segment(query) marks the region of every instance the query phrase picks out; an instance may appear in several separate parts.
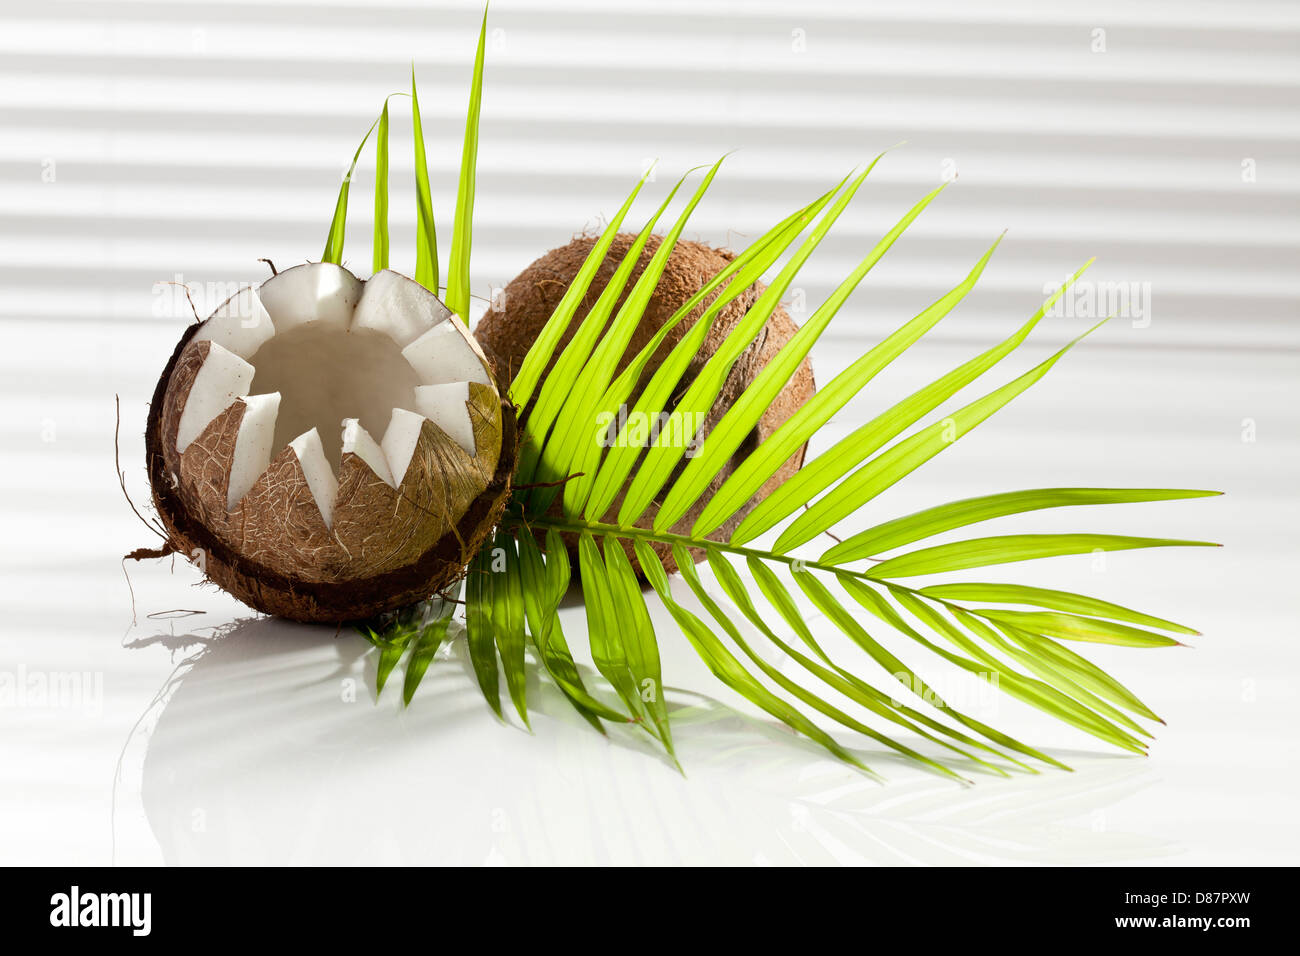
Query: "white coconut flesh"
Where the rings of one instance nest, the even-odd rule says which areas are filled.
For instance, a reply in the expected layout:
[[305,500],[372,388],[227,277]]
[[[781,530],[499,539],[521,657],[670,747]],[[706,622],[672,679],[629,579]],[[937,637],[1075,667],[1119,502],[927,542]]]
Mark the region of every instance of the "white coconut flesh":
[[294,267],[232,297],[200,327],[193,341],[209,341],[207,356],[195,376],[177,425],[176,452],[181,455],[211,422],[237,401],[245,406],[232,453],[226,507],[233,510],[286,445],[292,449],[327,527],[331,525],[343,455],[353,453],[390,487],[400,487],[420,439],[425,420],[432,422],[472,458],[478,455],[469,405],[471,382],[494,387],[484,360],[452,315],[434,295],[409,278],[385,269],[364,283],[337,265],[318,263]]

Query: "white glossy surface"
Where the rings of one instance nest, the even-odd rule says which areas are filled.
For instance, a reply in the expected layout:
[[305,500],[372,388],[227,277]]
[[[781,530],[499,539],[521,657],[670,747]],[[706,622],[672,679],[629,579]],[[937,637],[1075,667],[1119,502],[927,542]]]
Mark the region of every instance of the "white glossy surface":
[[[117,555],[151,540],[122,500],[111,467],[114,388],[124,391],[123,462],[133,497],[144,502],[140,435],[145,397],[174,330],[80,324],[69,337],[29,323],[18,329],[42,370],[10,348],[0,359],[14,445],[4,476],[3,670],[14,675],[85,673],[88,694],[53,706],[0,707],[0,857],[6,862],[546,862],[1294,862],[1300,837],[1295,820],[1296,626],[1291,596],[1297,573],[1295,483],[1300,462],[1297,359],[1293,353],[1123,351],[1124,329],[1076,353],[1030,394],[880,502],[882,514],[995,488],[1062,483],[1183,483],[1224,488],[1224,499],[1116,507],[1109,515],[1031,516],[1022,527],[1200,535],[1225,542],[1225,550],[1116,553],[1101,574],[1085,559],[1063,558],[1007,579],[1087,590],[1201,626],[1194,650],[1093,650],[1168,720],[1147,760],[1115,755],[1011,702],[971,693],[961,702],[1064,758],[1078,769],[956,787],[868,749],[863,755],[887,780],[883,784],[846,770],[777,726],[738,710],[666,622],[662,641],[685,779],[640,743],[618,733],[600,739],[546,685],[529,688],[539,705],[532,735],[493,719],[472,681],[462,643],[440,655],[410,709],[401,710],[395,685],[373,703],[374,653],[355,635],[249,617],[245,608],[199,582],[192,568],[164,561],[130,567],[137,621]],[[900,393],[966,353],[947,345],[918,350],[878,392]],[[564,624],[575,646],[585,632],[580,608],[569,607]],[[928,675],[951,697],[964,689],[939,667]],[[1257,421],[1257,442],[1241,442],[1241,420]],[[843,652],[864,674],[870,662]]]

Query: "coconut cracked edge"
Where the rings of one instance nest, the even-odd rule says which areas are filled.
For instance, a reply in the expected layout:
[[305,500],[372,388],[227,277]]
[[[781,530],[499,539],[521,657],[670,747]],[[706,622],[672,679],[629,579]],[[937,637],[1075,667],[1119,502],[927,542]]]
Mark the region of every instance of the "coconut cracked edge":
[[473,532],[464,540],[453,529],[411,564],[374,576],[344,583],[298,581],[256,562],[241,558],[200,523],[190,519],[168,475],[162,444],[164,432],[162,422],[168,385],[185,349],[201,326],[195,323],[182,335],[154,390],[146,425],[146,461],[154,505],[169,535],[165,549],[200,562],[204,575],[218,586],[261,611],[294,620],[324,623],[340,623],[367,618],[426,598],[461,577],[470,560],[502,518],[509,500],[518,447],[516,411],[507,398],[501,399],[501,449],[495,471],[485,490],[478,495],[457,524]]

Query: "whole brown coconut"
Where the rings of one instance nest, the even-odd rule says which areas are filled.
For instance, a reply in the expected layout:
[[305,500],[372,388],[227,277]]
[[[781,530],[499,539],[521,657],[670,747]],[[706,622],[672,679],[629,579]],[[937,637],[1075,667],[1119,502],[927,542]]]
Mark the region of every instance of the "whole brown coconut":
[[162,551],[191,558],[211,581],[258,610],[301,621],[340,622],[367,618],[423,599],[457,579],[498,521],[508,501],[516,454],[515,419],[475,341],[433,294],[406,277],[385,269],[364,283],[339,266],[317,262],[289,269],[235,296],[182,336],[156,387],[147,420],[146,452],[153,502],[169,537]]
[[[595,237],[583,236],[540,257],[509,283],[474,331],[504,386],[509,384],[523,359],[595,244]],[[735,258],[731,251],[690,241],[678,241],[655,291],[618,367],[621,372],[677,310]],[[810,363],[805,359],[695,506],[670,529],[678,534],[687,534],[709,500],[742,461],[813,395],[816,388]],[[735,363],[700,433],[701,441],[798,328],[780,306]],[[679,395],[700,372],[766,287],[756,283],[720,311],[698,355],[692,360],[677,390]],[[616,236],[555,354],[572,338],[636,239],[631,233]],[[707,309],[711,296],[669,332],[642,374],[629,404],[633,403],[668,354]],[[729,519],[713,536],[729,536],[758,500],[768,494],[802,466],[806,446],[801,446],[762,487],[753,500]],[[661,237],[650,237],[620,299],[620,307],[658,247]],[[669,546],[654,545],[668,573],[678,569]],[[654,502],[637,524],[649,528],[661,502]],[[622,495],[604,518],[614,522]],[[577,538],[570,535],[565,540],[575,557]],[[634,550],[627,545],[628,555],[640,573]],[[700,561],[704,552],[693,550],[694,559]],[[673,478],[686,466],[683,460]]]

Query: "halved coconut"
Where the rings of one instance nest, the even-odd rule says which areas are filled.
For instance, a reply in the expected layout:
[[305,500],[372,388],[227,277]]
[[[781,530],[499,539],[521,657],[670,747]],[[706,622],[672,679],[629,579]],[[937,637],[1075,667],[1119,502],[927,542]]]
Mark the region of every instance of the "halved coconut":
[[183,336],[156,388],[148,422],[147,457],[155,504],[171,536],[170,547],[201,563],[209,579],[259,610],[299,620],[342,621],[364,618],[425,598],[457,578],[502,515],[508,496],[515,455],[515,413],[502,398],[482,351],[467,330],[431,292],[405,276],[386,270],[363,282],[338,265],[316,263],[297,266],[235,296]]

